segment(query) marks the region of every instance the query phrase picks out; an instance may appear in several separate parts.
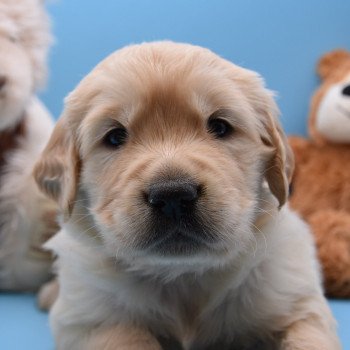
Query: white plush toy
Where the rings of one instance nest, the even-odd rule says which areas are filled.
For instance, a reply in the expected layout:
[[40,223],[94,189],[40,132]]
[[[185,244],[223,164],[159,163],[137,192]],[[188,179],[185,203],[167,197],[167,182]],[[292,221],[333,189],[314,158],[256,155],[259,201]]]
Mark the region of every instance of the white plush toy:
[[52,202],[41,194],[32,178],[32,169],[50,135],[53,125],[52,117],[35,95],[46,79],[46,59],[51,40],[49,21],[42,0],[0,0],[0,290],[35,290],[50,277],[51,257],[41,249],[41,244],[57,230],[55,216],[56,208]]

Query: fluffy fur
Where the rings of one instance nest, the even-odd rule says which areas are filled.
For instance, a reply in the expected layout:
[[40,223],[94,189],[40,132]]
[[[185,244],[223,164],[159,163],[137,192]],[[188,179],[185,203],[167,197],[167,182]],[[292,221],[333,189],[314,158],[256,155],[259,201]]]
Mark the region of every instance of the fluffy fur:
[[41,244],[50,237],[57,228],[55,221],[55,204],[40,192],[32,176],[33,167],[49,138],[53,125],[51,117],[46,109],[35,96],[35,92],[44,82],[46,75],[46,55],[51,39],[48,20],[41,0],[0,0],[0,140],[0,289],[11,290],[22,290],[35,289],[50,277],[50,255],[41,249]]
[[[50,313],[50,321],[58,349],[133,349],[154,350],[163,348],[204,349],[236,349],[331,350],[340,349],[336,334],[334,321],[322,293],[319,271],[312,240],[308,228],[286,205],[288,185],[293,169],[293,157],[277,119],[277,107],[257,74],[234,65],[205,49],[191,45],[162,42],[130,46],[114,53],[95,68],[66,100],[66,106],[40,162],[35,169],[35,176],[40,187],[60,204],[64,217],[63,230],[46,245],[58,255],[57,267],[60,285],[58,297]],[[192,237],[197,244],[177,242],[170,228],[159,224],[161,216],[154,216],[146,197],[151,185],[160,181],[179,181],[188,177],[202,186],[193,217],[187,218],[179,230]],[[232,133],[224,139],[218,139],[208,127],[209,119],[225,119],[231,125]],[[106,144],[106,134],[121,125],[129,132],[125,143],[116,149]]]
[[350,53],[343,50],[336,50],[323,55],[318,65],[318,72],[323,81],[312,100],[310,112],[309,129],[311,138],[291,137],[290,142],[296,157],[296,169],[293,180],[293,190],[291,198],[291,206],[300,213],[305,220],[310,224],[315,235],[318,249],[318,255],[322,263],[326,293],[330,296],[337,297],[350,297],[350,90],[350,63]]

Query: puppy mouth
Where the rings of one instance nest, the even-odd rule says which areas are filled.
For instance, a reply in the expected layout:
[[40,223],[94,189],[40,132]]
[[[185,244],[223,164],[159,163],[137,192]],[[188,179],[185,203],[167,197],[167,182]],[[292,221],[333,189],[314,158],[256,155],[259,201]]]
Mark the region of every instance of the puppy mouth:
[[157,255],[186,255],[193,254],[200,250],[208,249],[216,240],[215,227],[208,216],[208,210],[206,210],[203,201],[204,192],[202,185],[186,174],[179,177],[177,172],[177,176],[170,174],[168,177],[158,178],[152,182],[143,194],[143,205],[147,205],[148,216],[141,229],[144,233],[140,242],[139,247],[142,249]]
[[205,243],[193,235],[178,230],[168,234],[152,243],[149,247],[149,250],[156,254],[167,255],[188,255],[196,252],[205,246]]
[[150,230],[147,242],[144,241],[143,248],[152,253],[158,255],[162,255],[166,256],[171,255],[191,255],[204,250],[213,250],[212,245],[217,241],[216,237],[205,225],[196,223],[184,222],[169,226],[167,225],[161,225]]

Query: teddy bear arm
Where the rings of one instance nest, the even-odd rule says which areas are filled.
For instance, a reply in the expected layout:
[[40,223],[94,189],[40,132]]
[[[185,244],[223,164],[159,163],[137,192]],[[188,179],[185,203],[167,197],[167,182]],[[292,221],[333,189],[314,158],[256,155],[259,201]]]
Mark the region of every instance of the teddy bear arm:
[[350,214],[344,211],[328,210],[321,210],[310,216],[309,223],[314,233],[316,243],[318,251],[318,256],[321,263],[324,276],[324,282],[326,294],[333,297],[350,297]]
[[312,149],[312,145],[310,141],[302,137],[296,136],[290,136],[289,138],[288,136],[288,141],[291,147],[295,157],[295,162],[296,170],[300,163],[301,164],[306,162],[308,161],[310,152],[312,152],[311,147]]

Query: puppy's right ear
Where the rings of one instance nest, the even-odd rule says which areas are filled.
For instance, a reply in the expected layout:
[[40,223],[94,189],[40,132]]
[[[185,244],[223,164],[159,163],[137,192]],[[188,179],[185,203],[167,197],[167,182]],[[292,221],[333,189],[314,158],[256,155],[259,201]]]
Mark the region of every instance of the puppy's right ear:
[[349,69],[350,65],[350,52],[346,50],[342,49],[337,49],[332,51],[328,52],[321,57],[318,63],[317,68],[317,72],[322,80],[326,79],[337,72],[340,67],[345,67],[345,69]]
[[72,129],[67,122],[67,116],[63,115],[57,123],[47,145],[42,154],[41,158],[34,168],[34,177],[40,189],[59,204],[59,206],[63,213],[65,219],[68,219],[71,213],[76,194],[80,168],[80,160],[76,145],[75,137]]

